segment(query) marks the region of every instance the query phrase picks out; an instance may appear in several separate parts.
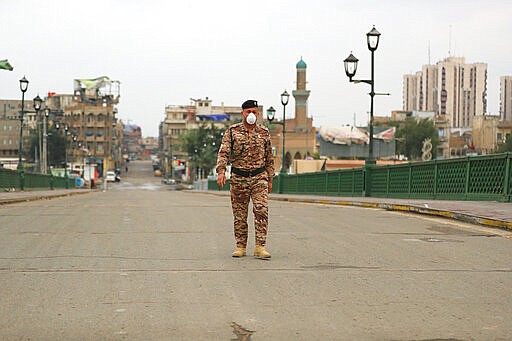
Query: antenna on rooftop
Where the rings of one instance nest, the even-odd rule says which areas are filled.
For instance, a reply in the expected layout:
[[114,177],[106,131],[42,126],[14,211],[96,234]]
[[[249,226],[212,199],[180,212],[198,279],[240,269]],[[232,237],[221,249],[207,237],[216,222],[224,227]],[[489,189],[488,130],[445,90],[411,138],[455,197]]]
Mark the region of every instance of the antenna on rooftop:
[[430,39],[428,42],[428,65],[432,64],[431,63],[431,52],[430,43]]
[[449,28],[449,45],[448,56],[451,57],[451,52],[452,36],[452,26],[450,23]]

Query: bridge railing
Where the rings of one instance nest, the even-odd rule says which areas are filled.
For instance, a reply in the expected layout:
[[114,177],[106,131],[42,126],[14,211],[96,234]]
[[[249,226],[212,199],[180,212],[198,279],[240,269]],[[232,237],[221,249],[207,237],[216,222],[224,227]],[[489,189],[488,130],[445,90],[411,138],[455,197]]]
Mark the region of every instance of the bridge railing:
[[[426,199],[473,200],[512,201],[512,152],[482,156],[469,157],[423,162],[412,162],[404,164],[381,166],[366,166],[362,168],[345,169],[292,175],[280,175],[274,178],[273,193],[304,194],[335,196],[348,196],[357,197],[364,196],[398,198]],[[214,190],[218,189],[214,180],[209,180],[208,190]],[[223,189],[229,189],[229,182]]]
[[23,189],[26,190],[36,190],[66,188],[66,181],[68,182],[67,186],[72,188],[73,182],[71,179],[67,179],[63,177],[58,177],[50,175],[40,174],[2,168],[0,168],[0,191],[9,191],[14,190],[18,191]]

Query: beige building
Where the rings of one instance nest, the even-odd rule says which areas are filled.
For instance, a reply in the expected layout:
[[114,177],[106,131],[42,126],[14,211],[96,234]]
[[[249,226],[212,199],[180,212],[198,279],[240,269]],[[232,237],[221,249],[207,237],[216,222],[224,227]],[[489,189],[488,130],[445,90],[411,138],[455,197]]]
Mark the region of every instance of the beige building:
[[[19,154],[20,115],[21,111],[21,100],[6,100],[0,100],[0,162],[5,165],[8,162],[17,162]],[[33,107],[33,101],[25,99],[24,104],[23,136],[24,140],[24,150],[27,145],[30,130],[36,127],[36,116]]]
[[500,79],[500,119],[503,121],[512,121],[512,76],[501,76]]
[[[165,109],[165,118],[160,125],[160,149],[166,153],[170,153],[178,157],[182,157],[188,155],[178,149],[178,142],[179,136],[183,134],[190,129],[197,129],[201,123],[212,122],[222,128],[227,122],[231,123],[236,120],[241,118],[241,106],[225,106],[223,102],[218,106],[212,105],[212,100],[207,97],[204,99],[191,99],[190,105],[168,105]],[[259,109],[261,113],[263,109],[261,105]]]
[[404,75],[403,104],[403,110],[433,111],[440,115],[445,115],[451,128],[470,128],[473,117],[484,115],[487,109],[486,97],[487,93],[487,63],[466,63],[464,57],[449,57],[433,65],[424,65],[421,71],[413,75]]
[[474,118],[472,124],[472,140],[475,151],[479,154],[484,155],[493,153],[496,150],[498,142],[498,129],[499,117],[497,116],[483,115]]
[[419,81],[422,78],[417,74],[421,74],[419,72],[413,75],[403,75],[403,111],[411,111],[419,109],[418,97],[419,93],[418,89]]

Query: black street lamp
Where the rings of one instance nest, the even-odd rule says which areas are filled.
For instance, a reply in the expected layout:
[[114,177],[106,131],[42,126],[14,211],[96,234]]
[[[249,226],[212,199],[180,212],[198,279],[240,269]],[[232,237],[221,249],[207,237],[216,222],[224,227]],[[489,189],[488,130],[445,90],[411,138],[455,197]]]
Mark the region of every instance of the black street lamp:
[[37,139],[37,151],[38,157],[36,161],[37,161],[38,170],[40,173],[42,169],[41,164],[42,153],[41,142],[40,116],[39,113],[42,103],[42,99],[41,99],[38,94],[33,100],[33,106],[36,112],[36,117]]
[[48,173],[48,159],[47,136],[48,138],[47,129],[47,124],[51,109],[48,107],[45,108],[45,113],[43,119],[43,151],[42,155],[43,159],[43,173],[46,174]]
[[353,77],[355,76],[357,69],[357,64],[359,60],[351,53],[344,61],[345,72],[350,82],[359,83],[361,82],[370,84],[371,88],[371,92],[369,94],[371,98],[370,110],[369,133],[369,154],[365,164],[376,164],[373,151],[373,119],[374,97],[376,95],[390,95],[387,93],[374,93],[374,53],[378,48],[380,33],[373,27],[371,31],[367,33],[367,42],[368,48],[371,52],[371,80],[354,80]]
[[289,100],[289,95],[286,90],[281,94],[281,102],[283,106],[283,118],[282,122],[271,122],[274,120],[275,116],[275,112],[276,110],[272,107],[270,107],[267,111],[267,118],[271,124],[279,124],[283,126],[283,131],[282,154],[282,162],[281,173],[285,174],[286,170],[285,161],[285,135],[286,131],[285,127],[286,121],[285,110]]
[[[64,125],[64,135],[65,141],[64,139],[65,158],[65,174],[65,179],[66,181],[65,184],[67,190],[69,187],[68,181],[67,164],[67,137],[69,133],[68,132],[69,129],[67,125]],[[55,127],[58,131],[60,128],[60,123],[57,122],[55,126]]]
[[[26,90],[27,92],[29,81],[24,77],[19,81],[20,83],[20,89],[22,93],[22,105],[20,117],[20,128],[19,149],[19,156],[17,169],[21,171],[23,171],[22,155],[23,143],[23,131],[24,109],[24,97]],[[23,191],[24,187],[24,175],[22,172],[22,177],[21,188]]]

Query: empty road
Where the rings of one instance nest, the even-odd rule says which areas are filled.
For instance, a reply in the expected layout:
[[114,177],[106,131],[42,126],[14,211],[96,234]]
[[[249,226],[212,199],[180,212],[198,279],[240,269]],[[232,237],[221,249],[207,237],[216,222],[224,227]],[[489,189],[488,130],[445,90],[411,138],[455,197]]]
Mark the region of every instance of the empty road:
[[[109,191],[5,206],[0,208],[0,338],[6,340],[430,340],[511,340],[512,333],[512,241],[497,231],[459,222],[374,209],[271,201],[268,247],[273,259],[264,261],[248,257],[237,259],[230,257],[234,243],[229,199],[190,191],[175,191],[152,175],[151,162],[136,161],[129,164],[129,170]],[[254,232],[251,224],[248,254],[253,252]]]

